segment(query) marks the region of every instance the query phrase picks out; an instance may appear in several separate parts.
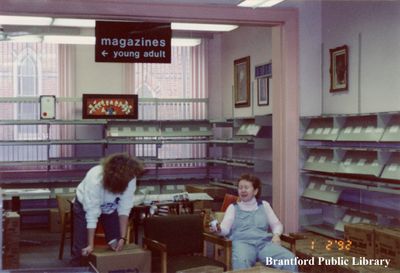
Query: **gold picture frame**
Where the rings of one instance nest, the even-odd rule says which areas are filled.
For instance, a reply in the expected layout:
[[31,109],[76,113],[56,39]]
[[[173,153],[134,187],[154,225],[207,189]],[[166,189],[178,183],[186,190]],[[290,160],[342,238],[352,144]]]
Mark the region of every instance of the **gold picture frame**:
[[344,91],[348,90],[349,79],[348,78],[348,45],[344,45],[339,47],[328,50],[330,51],[330,92]]
[[250,56],[234,60],[234,99],[235,107],[246,107],[250,106]]

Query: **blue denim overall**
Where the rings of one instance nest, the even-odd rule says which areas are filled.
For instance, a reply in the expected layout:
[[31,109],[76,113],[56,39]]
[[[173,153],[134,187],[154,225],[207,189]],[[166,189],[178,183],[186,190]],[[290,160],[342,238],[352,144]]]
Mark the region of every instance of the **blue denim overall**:
[[[267,232],[269,224],[267,218],[265,210],[263,206],[262,201],[258,201],[258,208],[254,211],[247,211],[241,210],[238,204],[234,204],[235,210],[235,217],[230,234],[230,238],[232,241],[232,266],[234,270],[253,267],[257,260],[264,264],[265,264],[265,257],[271,257],[274,259],[289,259],[294,258],[293,254],[285,248],[277,244],[271,242],[272,234]],[[282,266],[276,266],[276,268],[297,272],[297,265],[284,265]]]

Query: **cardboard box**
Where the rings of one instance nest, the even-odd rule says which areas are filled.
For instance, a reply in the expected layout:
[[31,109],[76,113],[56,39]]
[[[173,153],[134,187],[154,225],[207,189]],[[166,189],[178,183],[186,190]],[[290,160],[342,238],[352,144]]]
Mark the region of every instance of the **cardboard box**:
[[58,233],[62,231],[61,219],[60,218],[59,211],[57,208],[53,208],[49,210],[49,229],[51,233]]
[[392,229],[382,228],[375,228],[375,259],[390,259],[390,263],[389,266],[394,267],[400,269],[400,232]]
[[16,212],[5,212],[4,217],[3,240],[3,268],[8,269],[19,268],[19,252],[20,230],[20,215]]
[[208,266],[204,266],[192,268],[177,271],[176,273],[221,273],[225,270],[221,267],[214,266],[206,265]]
[[122,251],[116,252],[105,247],[96,249],[89,257],[89,260],[95,267],[100,273],[127,272],[147,273],[151,272],[151,252],[140,247],[134,244],[129,244],[131,245],[126,245]]
[[376,226],[367,224],[346,224],[344,227],[345,232],[344,235],[344,241],[350,240],[352,242],[349,254],[360,257],[363,256],[367,258],[375,258],[375,245],[374,247],[375,239],[375,233],[374,231]]

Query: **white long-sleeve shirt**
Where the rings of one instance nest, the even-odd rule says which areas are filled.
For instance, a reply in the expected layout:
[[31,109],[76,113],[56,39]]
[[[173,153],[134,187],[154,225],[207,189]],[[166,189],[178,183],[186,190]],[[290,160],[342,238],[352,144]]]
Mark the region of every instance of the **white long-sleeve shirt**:
[[102,212],[102,207],[110,207],[109,205],[113,204],[118,197],[119,199],[117,207],[118,215],[129,215],[134,203],[134,193],[136,189],[136,178],[133,178],[129,183],[126,190],[121,194],[114,194],[103,188],[103,168],[100,164],[91,168],[87,173],[85,177],[78,186],[76,190],[77,199],[83,206],[83,208],[86,213],[87,228],[96,228],[98,219]]
[[[277,234],[281,235],[283,231],[283,226],[267,201],[262,201],[262,205],[263,205],[268,222],[273,234]],[[230,204],[225,213],[224,217],[220,225],[221,229],[220,234],[224,236],[230,233],[235,217],[235,209],[234,204]],[[238,204],[240,209],[244,211],[255,211],[258,207],[257,200],[254,198],[247,202],[239,201]]]

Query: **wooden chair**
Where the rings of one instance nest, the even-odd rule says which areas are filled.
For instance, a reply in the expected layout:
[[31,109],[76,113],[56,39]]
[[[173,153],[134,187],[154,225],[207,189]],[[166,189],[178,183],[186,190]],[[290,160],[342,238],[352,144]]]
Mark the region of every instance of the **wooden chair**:
[[71,224],[72,221],[71,216],[71,205],[70,200],[72,200],[73,196],[74,195],[69,195],[57,194],[56,197],[59,212],[60,218],[61,227],[62,227],[61,233],[61,237],[59,253],[59,259],[61,260],[63,259],[64,247],[65,239],[67,239],[67,233],[70,233],[69,239],[71,239],[71,248],[72,246]]
[[229,194],[225,194],[222,205],[221,206],[220,212],[225,212],[229,205],[238,201],[239,197],[235,195]]
[[[209,265],[222,267],[226,270],[230,270],[232,245],[231,241],[213,234],[208,234],[203,232],[203,220],[201,215],[197,214],[185,214],[181,215],[170,215],[162,217],[149,217],[144,220],[144,230],[143,247],[152,251],[153,256],[152,261],[152,272],[160,272],[165,273],[170,272],[174,272],[185,269]],[[224,247],[226,253],[229,253],[225,262],[220,262],[206,256],[206,250],[205,241],[212,243],[218,244]],[[159,254],[157,257],[155,254]]]

